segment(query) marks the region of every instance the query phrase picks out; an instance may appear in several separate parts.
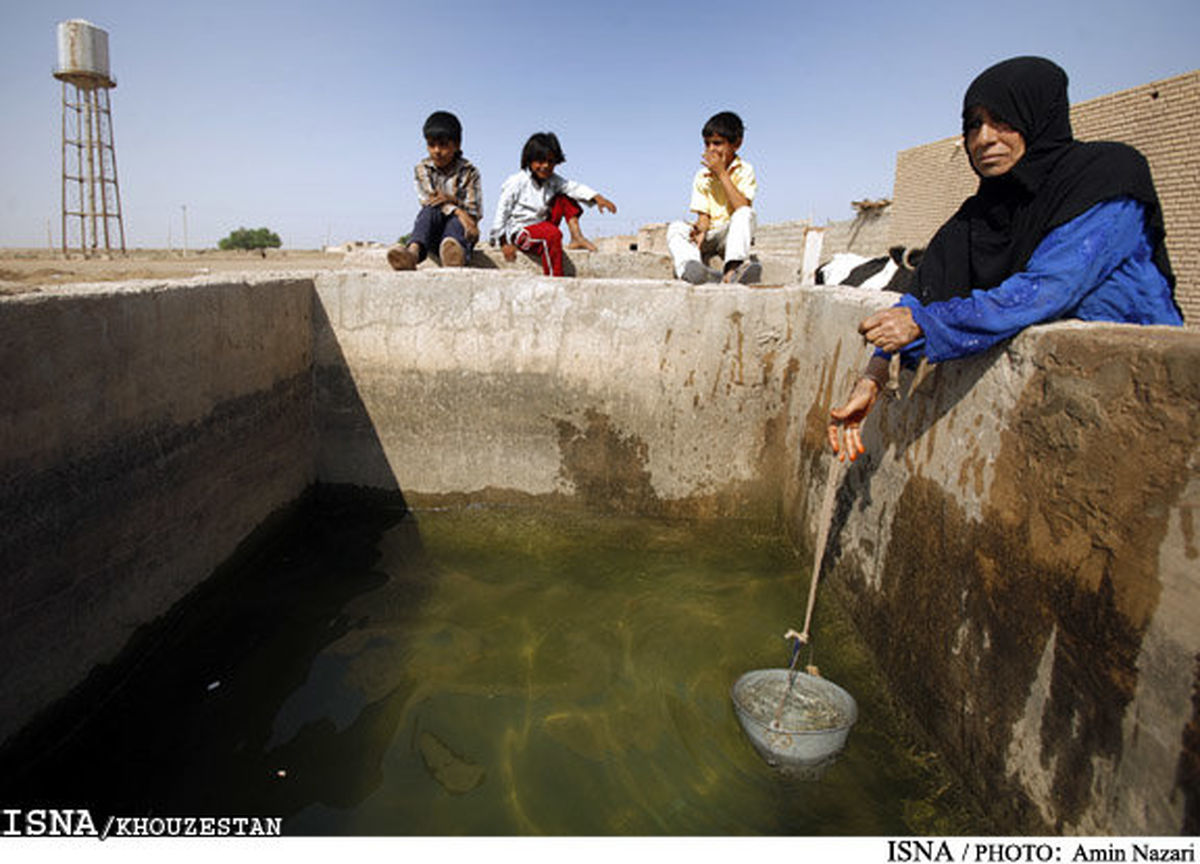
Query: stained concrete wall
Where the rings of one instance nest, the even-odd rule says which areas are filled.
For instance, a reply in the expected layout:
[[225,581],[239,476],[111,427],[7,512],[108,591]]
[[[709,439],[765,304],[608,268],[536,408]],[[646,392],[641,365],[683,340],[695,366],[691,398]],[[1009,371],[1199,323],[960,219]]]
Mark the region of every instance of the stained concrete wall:
[[857,320],[889,302],[885,294],[838,288],[688,286],[673,280],[551,279],[522,272],[362,271],[243,285],[197,284],[5,301],[0,319],[6,392],[0,561],[5,581],[3,709],[5,724],[113,650],[124,635],[188,588],[265,515],[315,480],[403,490],[408,498],[493,497],[644,513],[780,519],[802,550],[810,546],[827,482],[838,484],[825,583],[849,603],[896,694],[964,776],[995,804],[998,825],[1013,831],[1171,834],[1200,828],[1200,583],[1194,514],[1200,498],[1200,335],[1167,329],[1065,324],[1036,328],[981,357],[945,364],[920,378],[905,372],[900,398],[881,403],[867,425],[868,451],[856,464],[832,473],[823,443],[825,419],[864,361]]
[[780,502],[771,462],[782,456],[783,439],[764,439],[764,427],[771,419],[783,429],[791,381],[786,354],[801,336],[792,294],[778,290],[720,287],[690,288],[675,280],[557,280],[517,274],[430,272],[402,274],[348,273],[319,275],[315,283],[324,321],[316,346],[321,441],[319,473],[323,480],[371,485],[394,478],[406,495],[468,493],[490,488],[536,495],[578,497],[591,505],[641,512],[685,511],[775,516]]
[[[889,681],[962,772],[976,781],[1002,826],[1069,833],[1195,833],[1200,809],[1197,733],[1200,716],[1200,557],[1193,520],[1200,498],[1200,342],[1181,330],[1110,325],[1061,324],[1032,330],[979,358],[942,365],[921,382],[906,373],[899,399],[881,404],[866,428],[871,445],[863,459],[840,475],[828,578],[844,592]],[[816,403],[805,422],[802,451],[810,453],[823,434],[822,406]],[[796,524],[811,531],[811,506],[796,511]],[[809,465],[807,485],[820,475]]]
[[299,495],[314,480],[311,355],[312,282],[298,278],[236,284],[185,283],[82,286],[0,299],[0,618],[0,742],[80,681],[94,665],[112,659],[140,624],[152,620],[212,572],[261,520]]

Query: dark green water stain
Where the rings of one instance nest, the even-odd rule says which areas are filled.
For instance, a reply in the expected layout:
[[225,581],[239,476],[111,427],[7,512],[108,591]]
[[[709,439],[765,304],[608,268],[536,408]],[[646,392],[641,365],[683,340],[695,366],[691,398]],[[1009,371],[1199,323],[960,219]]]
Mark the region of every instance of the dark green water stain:
[[136,646],[0,755],[5,803],[88,806],[98,813],[283,815],[286,833],[345,835],[741,835],[988,834],[985,818],[893,711],[869,658],[843,613],[823,595],[817,611],[812,661],[859,700],[860,717],[839,760],[817,782],[782,778],[757,757],[736,721],[728,690],[742,672],[787,663],[783,631],[801,622],[808,574],[775,531],[742,522],[689,522],[470,506],[408,515],[343,503],[308,507],[254,557],[216,576],[145,633]]

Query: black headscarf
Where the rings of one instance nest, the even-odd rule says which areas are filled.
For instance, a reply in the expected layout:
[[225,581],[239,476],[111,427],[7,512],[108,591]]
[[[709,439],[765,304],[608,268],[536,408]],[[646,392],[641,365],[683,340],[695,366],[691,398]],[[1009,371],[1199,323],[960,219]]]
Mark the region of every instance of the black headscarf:
[[1000,62],[981,73],[968,88],[963,101],[964,146],[970,111],[980,106],[1021,133],[1026,148],[1023,156],[1006,174],[981,180],[977,191],[936,234],[925,253],[914,279],[913,292],[923,304],[969,294],[971,290],[993,288],[1013,273],[1020,272],[1047,233],[1077,217],[1099,202],[1125,195],[1142,202],[1154,261],[1173,289],[1175,282],[1163,240],[1165,232],[1161,209],[1146,159],[1131,146],[1113,142],[1076,142],[1070,124],[1066,73],[1051,61],[1036,57],[1020,57]]

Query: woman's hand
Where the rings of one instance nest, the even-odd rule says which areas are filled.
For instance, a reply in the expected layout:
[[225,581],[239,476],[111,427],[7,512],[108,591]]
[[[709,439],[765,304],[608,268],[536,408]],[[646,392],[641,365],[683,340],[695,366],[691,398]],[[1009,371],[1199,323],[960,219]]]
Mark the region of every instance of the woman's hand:
[[[841,462],[845,460],[847,454],[852,462],[865,451],[861,435],[861,426],[878,398],[881,386],[873,379],[865,376],[859,378],[846,402],[840,407],[830,410],[831,420],[827,432],[830,446]],[[844,447],[841,440],[840,431],[844,426],[845,432]]]
[[866,318],[859,325],[859,331],[867,340],[886,352],[894,353],[914,341],[922,335],[922,329],[915,323],[910,308],[897,306],[882,310]]
[[516,261],[517,248],[514,244],[508,243],[503,243],[502,248],[503,256],[506,261],[511,262]]

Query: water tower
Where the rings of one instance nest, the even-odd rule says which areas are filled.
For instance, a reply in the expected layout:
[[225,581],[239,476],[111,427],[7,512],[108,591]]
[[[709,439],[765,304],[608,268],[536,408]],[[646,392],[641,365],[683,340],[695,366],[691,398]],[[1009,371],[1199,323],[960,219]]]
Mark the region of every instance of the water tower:
[[53,75],[62,82],[62,244],[64,256],[76,248],[87,258],[102,251],[108,255],[116,248],[125,253],[125,239],[121,212],[109,93],[117,85],[109,70],[108,33],[85,20],[73,19],[57,24],[58,62]]

